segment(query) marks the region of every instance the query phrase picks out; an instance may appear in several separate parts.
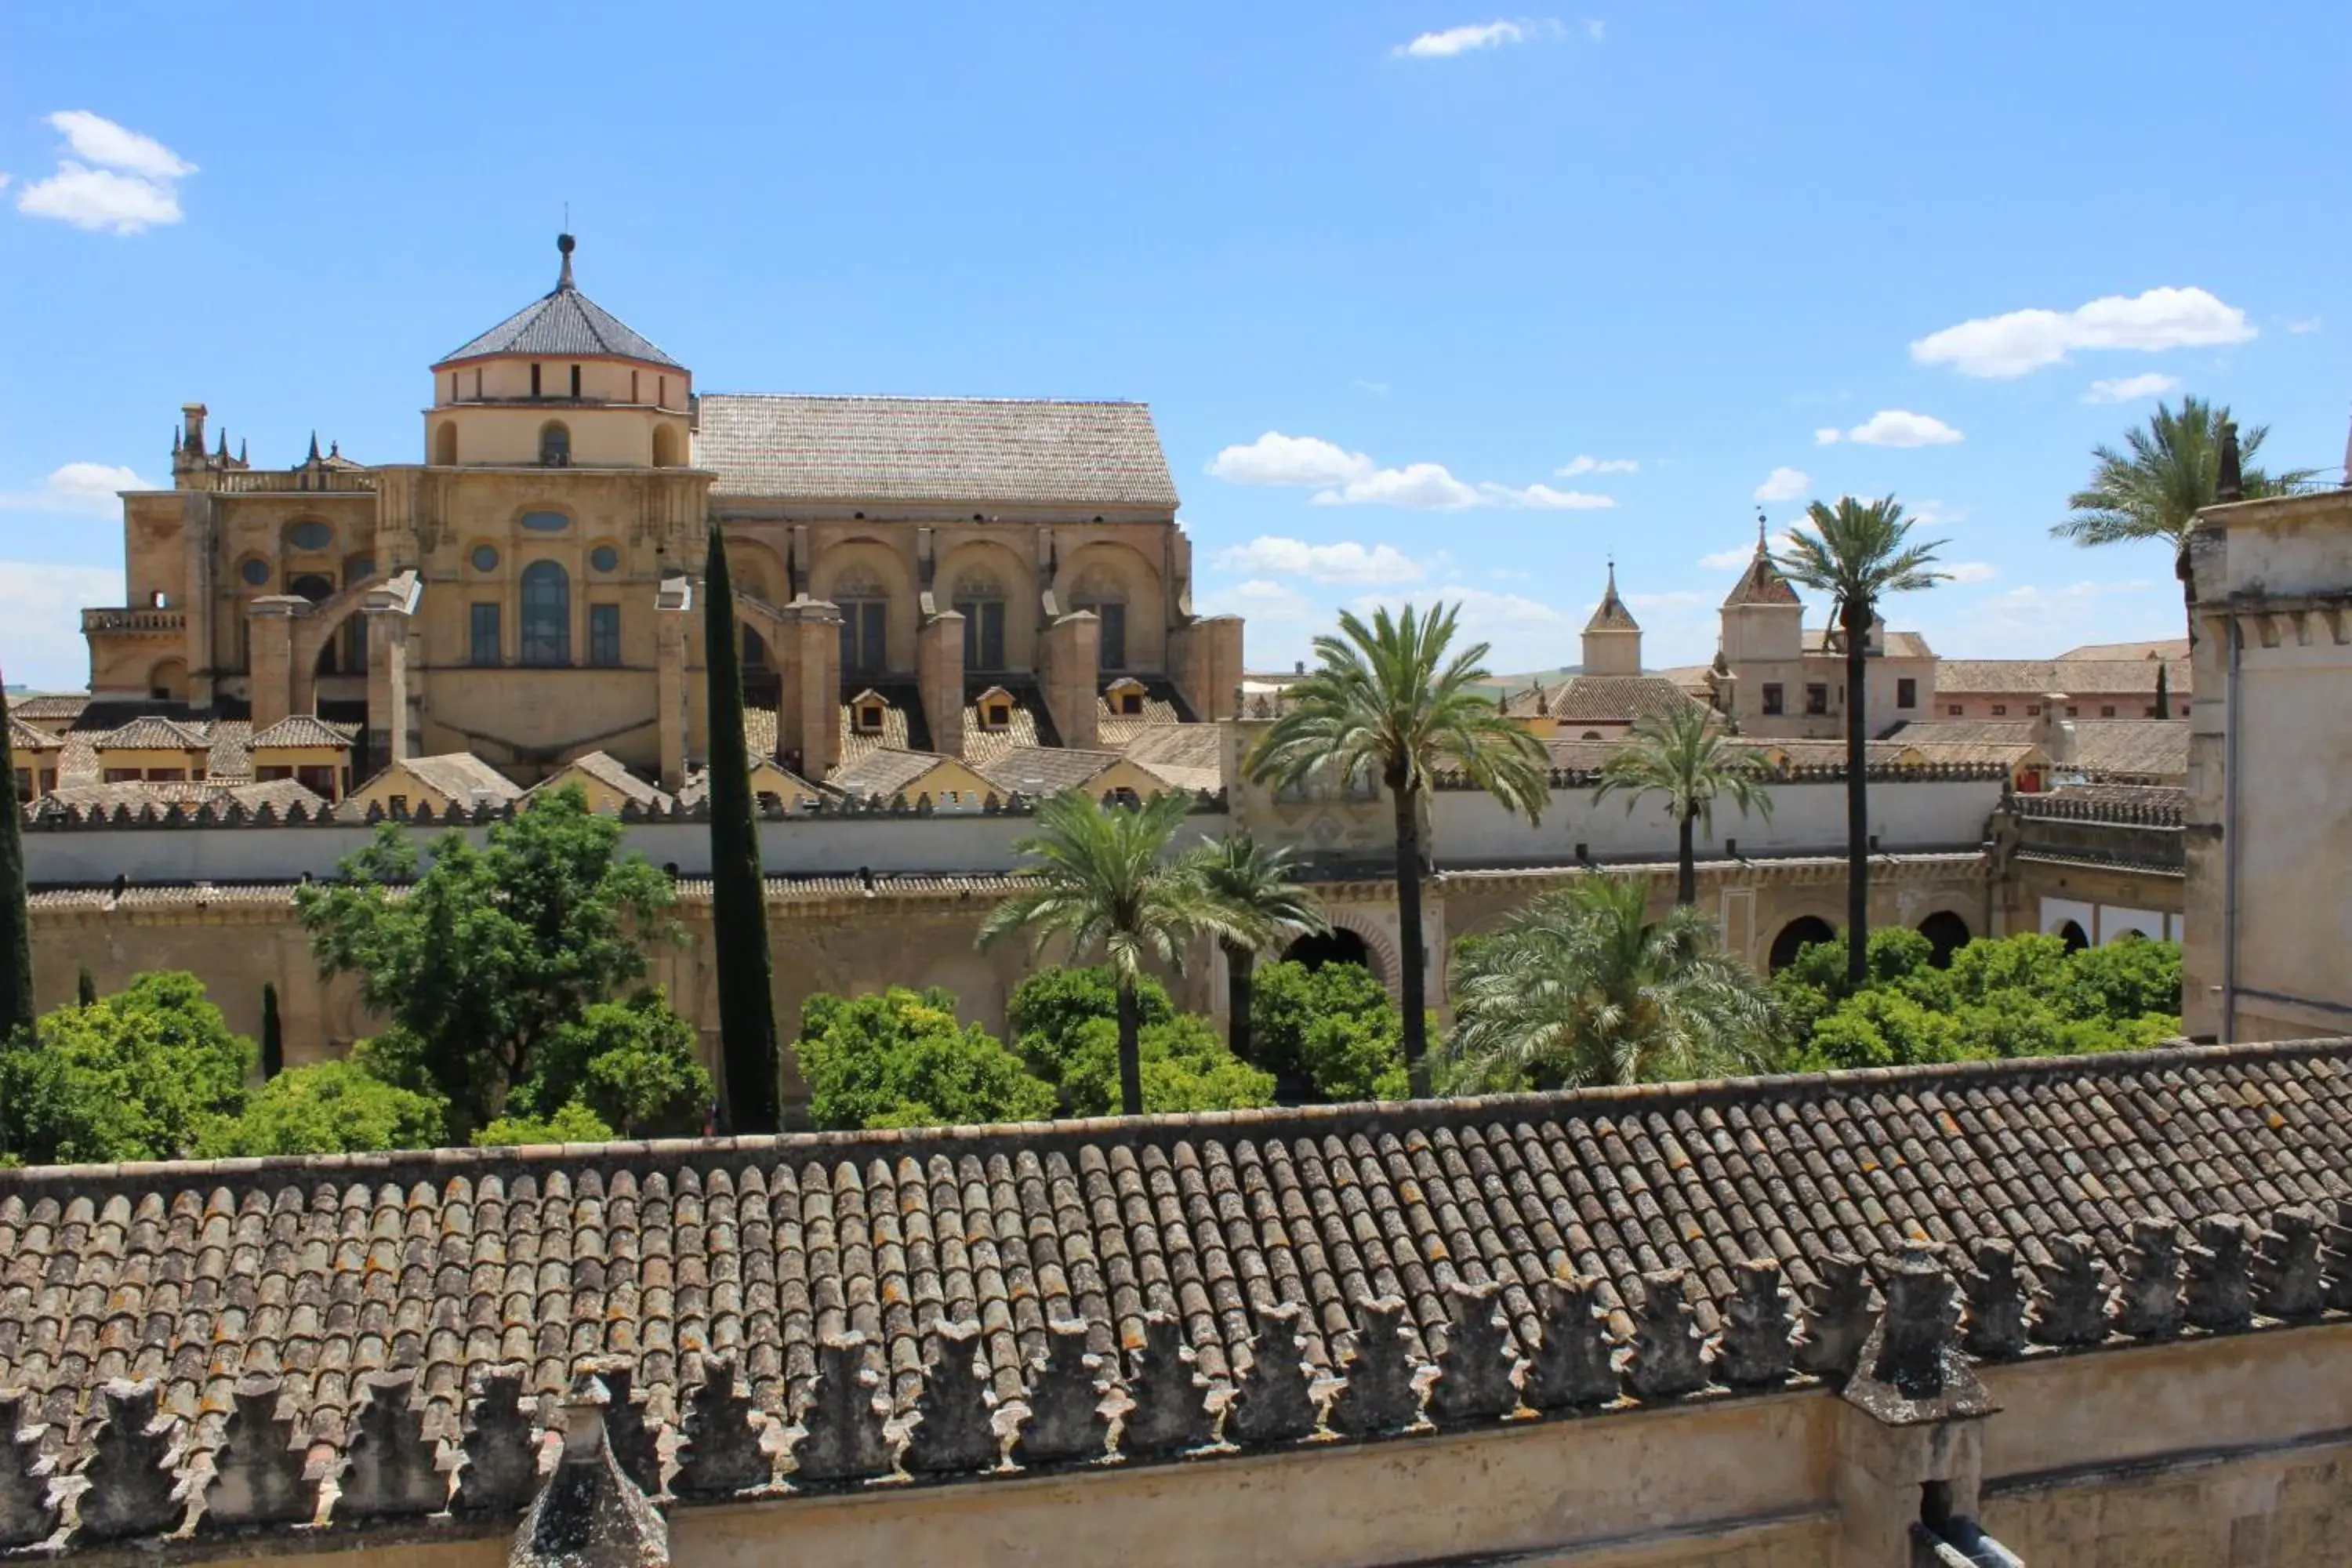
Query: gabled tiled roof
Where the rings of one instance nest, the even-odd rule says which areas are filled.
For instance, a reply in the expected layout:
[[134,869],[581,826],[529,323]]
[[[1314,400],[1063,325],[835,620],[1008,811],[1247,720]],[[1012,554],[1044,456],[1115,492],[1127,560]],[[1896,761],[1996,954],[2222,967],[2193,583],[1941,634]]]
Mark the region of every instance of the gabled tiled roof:
[[331,723],[313,715],[295,714],[250,737],[247,750],[264,748],[352,748],[353,733],[344,726]]
[[1612,564],[1604,595],[1583,629],[1587,632],[1612,631],[1639,631],[1638,625],[1620,597],[1614,579]]
[[2186,658],[2175,660],[2130,658],[2083,659],[1948,659],[1939,662],[1936,682],[1938,696],[2064,693],[2072,697],[2126,696],[2152,701],[2160,668],[2165,671],[2169,698],[2185,712],[2192,686],[2191,668]]
[[1801,598],[1772,561],[1766,550],[1759,545],[1739,579],[1723,602],[1724,609],[1752,605],[1801,605]]
[[2093,775],[2120,775],[2171,782],[2186,779],[2189,752],[2189,722],[2185,720],[2067,721],[2073,744],[2066,759],[2071,765]]
[[2060,661],[2161,658],[2168,661],[2185,661],[2191,656],[2189,638],[2183,637],[2116,643],[2082,645],[2056,656]]
[[94,738],[93,748],[101,752],[113,750],[177,750],[211,752],[212,736],[202,723],[185,723],[149,714]]
[[12,712],[9,716],[9,732],[11,747],[18,753],[42,752],[62,751],[65,744],[63,740],[27,722]]
[[948,760],[936,754],[883,746],[871,746],[836,770],[827,780],[828,787],[857,799],[878,795],[887,799],[902,792]]
[[80,716],[92,700],[87,693],[37,693],[8,698],[8,704],[12,716],[29,721],[71,721]]
[[479,799],[494,804],[519,798],[524,791],[488,763],[468,752],[454,752],[425,757],[413,757],[386,768],[405,768],[410,775],[453,801],[469,805]]
[[[1934,658],[1933,650],[1922,635],[1916,632],[1888,629],[1883,632],[1879,653],[1886,657],[1908,658]],[[1807,653],[1843,653],[1841,641],[1835,638],[1828,627],[1805,628],[1801,635],[1801,646]]]
[[1119,760],[1118,752],[1065,748],[1030,747],[1011,749],[978,766],[983,776],[1004,792],[1030,796],[1050,795],[1084,784]]
[[[335,1475],[373,1396],[418,1400],[425,1453],[480,1414],[479,1378],[510,1373],[526,1410],[591,1366],[612,1380],[633,1453],[658,1485],[688,1399],[719,1360],[779,1428],[816,1405],[819,1380],[865,1377],[896,1418],[909,1413],[949,1327],[998,1402],[1060,1400],[1035,1364],[1091,1352],[1107,1380],[1140,1381],[1144,1349],[1243,1398],[1223,1428],[1244,1447],[1307,1436],[1318,1420],[1303,1390],[1280,1399],[1264,1373],[1277,1343],[1309,1381],[1342,1376],[1381,1322],[1416,1364],[1448,1355],[1455,1393],[1471,1393],[1543,1348],[1559,1377],[1563,1331],[1590,1333],[1602,1383],[1580,1401],[1615,1400],[1611,1354],[1664,1291],[1690,1306],[1682,1338],[1717,1333],[1734,1295],[1780,1313],[1781,1278],[1853,1351],[1874,1316],[1864,1262],[1928,1239],[1992,1260],[2021,1320],[2021,1289],[2041,1291],[2038,1342],[2102,1342],[2112,1332],[2100,1271],[2126,1272],[2136,1220],[2220,1225],[2242,1272],[2247,1239],[2221,1215],[2298,1229],[2307,1249],[2352,1189],[2340,1152],[2352,1134],[2352,1041],[2330,1040],[1396,1105],[1311,1108],[999,1128],[0,1172],[0,1379],[63,1472],[79,1472],[112,1405],[108,1379],[151,1380],[166,1426],[143,1459],[108,1459],[128,1482],[171,1446],[184,1475],[219,1465],[240,1382],[274,1400],[315,1474]],[[1695,1380],[1654,1389],[1642,1374],[1662,1332],[1635,1350],[1625,1382],[1644,1405],[1704,1387],[1714,1363],[1691,1356]],[[2260,1310],[2317,1316],[2317,1283],[2299,1282],[2292,1304],[2261,1270]],[[1480,1409],[1432,1402],[1440,1423],[1493,1422],[1534,1384]],[[1979,1354],[2021,1354],[2025,1335],[1987,1324]],[[794,1458],[840,1452],[814,1416]],[[1081,1408],[1101,1397],[1092,1367],[1066,1373]],[[1270,1435],[1260,1421],[1288,1411],[1302,1424]],[[993,1437],[960,1468],[996,1464]],[[1484,1379],[1461,1342],[1486,1341]]]
[[637,776],[617,759],[602,751],[594,751],[572,760],[529,793],[536,794],[561,780],[565,773],[575,769],[609,787],[639,805],[665,809],[670,803],[670,796],[654,784]]
[[1914,745],[1930,744],[1962,745],[2029,745],[2034,743],[2041,728],[2036,722],[2004,720],[1939,720],[1906,721],[1894,727],[1884,739]]
[[705,394],[698,400],[693,461],[716,474],[715,494],[808,500],[873,500],[1174,508],[1179,499],[1146,404]]
[[611,356],[682,369],[677,361],[579,291],[572,280],[570,256],[566,254],[558,288],[442,358],[440,365],[492,355],[544,355],[551,358]]
[[[1677,683],[1657,676],[1608,676],[1577,675],[1546,694],[1545,705],[1551,716],[1562,722],[1629,722],[1641,717],[1673,713],[1696,700]],[[1510,710],[1521,714],[1531,711],[1534,704],[1523,697]]]

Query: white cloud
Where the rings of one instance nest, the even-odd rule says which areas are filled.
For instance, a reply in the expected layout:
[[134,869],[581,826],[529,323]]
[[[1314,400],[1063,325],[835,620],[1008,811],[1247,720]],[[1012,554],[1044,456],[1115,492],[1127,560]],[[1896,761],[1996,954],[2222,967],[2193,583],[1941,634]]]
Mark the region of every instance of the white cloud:
[[1557,34],[1560,29],[1559,22],[1497,19],[1492,22],[1460,26],[1444,30],[1421,34],[1407,43],[1396,46],[1391,53],[1400,58],[1452,58],[1469,52],[1520,44],[1545,33]]
[[1916,341],[1909,346],[1913,360],[1924,364],[1948,364],[1966,374],[1983,377],[2012,377],[2063,362],[2070,352],[2084,349],[2118,349],[2155,352],[2174,348],[2228,344],[2252,340],[2257,333],[2244,311],[2198,288],[2155,288],[2136,296],[2107,296],[2066,311],[2032,309],[1965,321]]
[[1812,483],[1809,476],[1801,470],[1784,466],[1774,468],[1765,480],[1753,491],[1753,498],[1759,501],[1773,501],[1797,499],[1804,495]]
[[1622,595],[1623,602],[1633,609],[1650,611],[1696,607],[1713,604],[1716,598],[1712,594],[1696,590],[1671,590],[1653,593],[1631,593]]
[[1613,508],[1616,504],[1614,498],[1603,494],[1572,490],[1560,490],[1538,482],[1524,487],[1512,487],[1489,481],[1476,487],[1482,495],[1502,505],[1517,508],[1538,510],[1594,510]]
[[1362,453],[1349,453],[1333,443],[1311,437],[1292,437],[1271,429],[1250,444],[1230,446],[1221,450],[1207,467],[1208,474],[1233,483],[1260,485],[1329,486],[1370,473],[1375,465]]
[[1381,606],[1395,611],[1409,603],[1424,609],[1438,601],[1461,607],[1455,647],[1458,651],[1480,641],[1492,645],[1485,665],[1495,673],[1549,668],[1576,658],[1573,631],[1582,624],[1583,612],[1573,614],[1525,595],[1458,584],[1450,584],[1404,593],[1362,595],[1350,602],[1349,608],[1367,616]]
[[1846,432],[1847,438],[1857,444],[1904,448],[1959,443],[1964,437],[1960,431],[1934,417],[1897,409],[1876,412],[1870,419]]
[[131,489],[151,489],[162,488],[143,479],[129,468],[78,460],[53,469],[37,490],[20,492],[0,492],[0,510],[37,511],[109,516],[120,513],[117,491]]
[[1940,563],[1936,569],[1944,573],[1952,583],[1965,585],[1989,582],[1998,575],[1997,568],[1988,563],[1973,562]]
[[56,174],[26,185],[17,198],[18,210],[30,216],[53,218],[89,229],[130,235],[149,226],[179,222],[183,216],[176,194],[176,183],[197,169],[162,142],[86,110],[66,110],[48,115],[48,123],[64,137],[73,156],[60,156]]
[[1243,616],[1254,626],[1301,625],[1324,619],[1324,615],[1305,595],[1283,584],[1265,579],[1251,579],[1226,589],[1204,595],[1199,606],[1202,615],[1235,614]]
[[1817,445],[1832,445],[1837,443],[1842,437],[1842,432],[1835,426],[1817,428],[1813,434]]
[[1554,470],[1554,477],[1573,478],[1591,473],[1633,473],[1639,470],[1639,460],[1628,458],[1600,458],[1588,455],[1579,455],[1564,465]]
[[1402,595],[1366,595],[1352,600],[1350,607],[1365,615],[1383,605],[1394,611],[1408,604],[1425,606],[1440,602],[1462,606],[1462,620],[1466,627],[1478,621],[1544,626],[1567,624],[1571,617],[1556,607],[1519,595],[1454,585]]
[[1358,378],[1353,381],[1352,384],[1359,389],[1377,396],[1385,396],[1391,391],[1391,383]]
[[1752,556],[1752,546],[1742,545],[1707,554],[1699,558],[1697,563],[1703,570],[1726,570],[1744,566]]
[[2322,329],[2323,323],[2322,318],[2313,317],[2296,321],[2289,323],[2287,329],[2291,334],[2305,335],[2319,332]]
[[2128,377],[2100,379],[2092,382],[2083,399],[2084,403],[2096,404],[2126,402],[2160,395],[2179,389],[2183,384],[2179,377],[2160,373],[2152,372]]
[[1602,19],[1586,18],[1584,25],[1589,39],[1596,44],[1604,41],[1606,24]]
[[1933,499],[1905,503],[1906,518],[1916,526],[1933,529],[1950,525],[1964,520],[1966,514]]
[[2057,614],[2078,609],[2087,601],[2105,596],[2143,592],[2156,585],[2151,579],[2109,581],[2082,581],[2055,589],[2025,584],[1985,599],[1982,604],[1986,609],[2004,613]]
[[89,658],[76,613],[80,607],[117,603],[123,595],[123,577],[121,566],[100,566],[0,561],[0,668],[8,682],[43,689],[79,689],[87,684]]
[[1302,575],[1317,582],[1374,584],[1415,582],[1423,575],[1423,568],[1386,542],[1369,547],[1352,541],[1321,545],[1279,536],[1261,536],[1246,544],[1223,550],[1214,559],[1217,569],[1239,574]]
[[1481,496],[1476,489],[1454,477],[1444,465],[1422,461],[1399,468],[1380,468],[1342,484],[1318,491],[1312,499],[1317,505],[1381,504],[1417,510],[1459,510],[1477,504]]

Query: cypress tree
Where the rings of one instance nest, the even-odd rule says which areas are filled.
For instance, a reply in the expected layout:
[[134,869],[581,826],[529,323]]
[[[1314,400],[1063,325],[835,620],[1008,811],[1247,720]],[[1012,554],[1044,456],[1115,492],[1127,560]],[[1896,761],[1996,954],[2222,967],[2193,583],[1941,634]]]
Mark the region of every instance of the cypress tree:
[[22,805],[17,797],[12,737],[5,689],[0,689],[0,802],[7,808],[0,814],[0,1041],[22,1032],[29,1036],[35,1028],[36,1008],[22,837]]
[[2168,720],[2171,719],[2168,668],[2159,657],[2154,707],[2154,717],[2159,720]]
[[94,975],[86,964],[79,967],[77,978],[77,1001],[79,1005],[87,1007],[95,1005],[100,997]]
[[282,1036],[278,996],[273,984],[265,983],[262,994],[260,1066],[265,1081],[275,1078],[284,1069]]
[[745,737],[739,644],[723,536],[715,524],[709,531],[704,588],[704,626],[709,701],[709,790],[717,987],[730,1130],[740,1133],[773,1132],[779,1127],[777,1032],[772,1003],[772,959],[766,928],[763,882]]

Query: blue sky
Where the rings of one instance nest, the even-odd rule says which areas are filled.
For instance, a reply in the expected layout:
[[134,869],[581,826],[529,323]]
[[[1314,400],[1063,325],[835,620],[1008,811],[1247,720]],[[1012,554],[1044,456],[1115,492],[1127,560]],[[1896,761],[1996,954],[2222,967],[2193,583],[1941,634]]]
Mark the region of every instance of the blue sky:
[[1894,608],[1948,655],[2014,655],[2178,630],[2179,597],[2159,549],[2084,552],[2046,538],[2093,446],[2147,416],[2158,388],[2209,395],[2272,426],[2271,458],[2318,468],[2343,460],[2352,304],[2342,165],[2352,114],[2336,80],[2352,39],[2346,6],[1680,5],[1517,10],[1430,1],[1338,5],[1033,6],[475,6],[215,8],[11,6],[0,28],[0,663],[12,683],[79,684],[77,605],[121,598],[117,470],[161,481],[177,405],[200,397],[261,465],[296,461],[313,427],[363,460],[418,460],[428,363],[550,286],[566,201],[587,291],[694,368],[704,389],[1144,398],[1153,405],[1195,542],[1202,602],[1249,614],[1252,664],[1286,665],[1338,605],[1404,595],[1463,597],[1502,670],[1570,662],[1611,552],[1659,665],[1705,659],[1759,498],[1778,527],[1811,496],[1893,491],[1929,515],[1962,579]]

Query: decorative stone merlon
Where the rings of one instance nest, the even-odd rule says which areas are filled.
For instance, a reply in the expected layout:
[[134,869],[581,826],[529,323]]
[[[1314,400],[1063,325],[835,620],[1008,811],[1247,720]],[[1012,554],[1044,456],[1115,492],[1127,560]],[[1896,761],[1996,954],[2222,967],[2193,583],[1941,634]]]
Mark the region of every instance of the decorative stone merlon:
[[1843,1391],[1843,1397],[1886,1426],[1911,1426],[1989,1415],[1995,1409],[1989,1393],[1960,1349],[1958,1331],[1960,1310],[1942,1246],[1913,1242],[1882,1263],[1885,1307],[1853,1375]]
[[341,1523],[425,1516],[444,1510],[449,1498],[448,1479],[437,1464],[437,1445],[425,1434],[423,1410],[416,1402],[414,1372],[373,1372],[361,1380],[362,1394],[340,1477],[340,1495],[333,1506],[333,1521]]
[[466,1406],[459,1440],[463,1461],[451,1510],[461,1514],[514,1514],[527,1509],[538,1487],[539,1447],[531,1412],[524,1407],[522,1393],[525,1373],[516,1364],[479,1373]]
[[1725,1307],[1725,1321],[1717,1358],[1717,1373],[1727,1385],[1738,1388],[1769,1386],[1785,1381],[1791,1370],[1793,1354],[1793,1321],[1779,1261],[1768,1258],[1739,1260],[1735,1266],[1736,1291]]
[[519,1531],[509,1556],[509,1568],[656,1568],[669,1562],[666,1523],[640,1489],[630,1479],[611,1446],[607,1422],[614,1397],[598,1377],[583,1373],[566,1399],[562,1457]]
[[306,1475],[306,1450],[291,1421],[278,1414],[282,1384],[275,1378],[252,1378],[240,1382],[233,1391],[233,1407],[213,1458],[214,1472],[205,1488],[198,1528],[205,1531],[247,1526],[310,1522],[316,1515],[320,1491],[319,1479]]
[[646,1419],[645,1400],[634,1392],[634,1366],[627,1358],[610,1355],[589,1364],[584,1370],[593,1374],[609,1395],[601,1418],[605,1437],[614,1456],[632,1483],[648,1497],[659,1496],[662,1489],[657,1432]]
[[1793,1364],[1802,1373],[1839,1381],[1852,1373],[1873,1326],[1872,1288],[1864,1260],[1849,1254],[1832,1254],[1816,1264],[1816,1283],[1807,1294],[1802,1331],[1794,1351]]
[[20,1392],[0,1395],[0,1550],[28,1546],[47,1539],[57,1531],[60,1510],[54,1496],[55,1460],[42,1452],[43,1426],[27,1425],[24,1419],[26,1396]]
[[683,1419],[677,1472],[672,1480],[672,1489],[677,1497],[701,1499],[723,1498],[766,1485],[771,1480],[768,1458],[761,1445],[761,1422],[747,1391],[739,1385],[733,1360],[707,1354],[702,1359],[702,1378],[691,1395]]
[[1593,1277],[1554,1278],[1538,1281],[1535,1292],[1541,1321],[1541,1342],[1529,1363],[1522,1395],[1528,1407],[1540,1411],[1598,1406],[1621,1397],[1606,1317],[1598,1305],[1599,1280]]
[[116,1380],[105,1384],[100,1390],[105,1413],[79,1473],[89,1482],[79,1500],[78,1539],[91,1542],[166,1534],[179,1527],[184,1510],[175,1493],[175,1468],[179,1459],[178,1422],[159,1409],[157,1385],[152,1381]]
[[2178,1332],[2182,1320],[2180,1249],[2178,1226],[2171,1219],[2142,1216],[2133,1220],[2124,1277],[2116,1291],[2114,1328],[2118,1331],[2142,1339],[2165,1338]]
[[1644,1400],[1664,1400],[1693,1393],[1705,1386],[1709,1379],[1703,1336],[1685,1294],[1685,1275],[1678,1268],[1645,1272],[1642,1277],[1643,1290],[1634,1314],[1635,1328],[1625,1380],[1634,1395]]
[[1345,1384],[1331,1405],[1328,1423],[1336,1432],[1353,1436],[1370,1436],[1405,1431],[1419,1423],[1429,1368],[1415,1358],[1403,1300],[1392,1295],[1358,1303],[1359,1326],[1344,1366]]
[[1450,1314],[1444,1347],[1436,1359],[1436,1376],[1428,1396],[1430,1416],[1443,1426],[1500,1418],[1518,1408],[1521,1370],[1501,1308],[1499,1285],[1491,1280],[1476,1286],[1455,1280],[1446,1293]]
[[2049,1264],[2042,1272],[2030,1334],[2036,1342],[2059,1347],[2095,1345],[2106,1337],[2105,1290],[2102,1270],[2089,1237],[2078,1234],[2052,1237],[2048,1244]]
[[1060,1321],[1049,1324],[1045,1356],[1034,1363],[1026,1396],[1027,1415],[1021,1424],[1012,1457],[1024,1468],[1087,1463],[1103,1458],[1108,1447],[1109,1419],[1103,1406],[1107,1390],[1101,1376],[1101,1359],[1087,1351],[1088,1327],[1083,1321]]
[[1964,1348],[1980,1361],[1995,1362],[2014,1359],[2026,1348],[2026,1293],[2018,1270],[2014,1247],[2003,1238],[1979,1239],[1973,1250],[1970,1269],[1962,1277],[1966,1300]]
[[1280,1302],[1255,1313],[1250,1364],[1241,1379],[1225,1423],[1227,1438],[1245,1447],[1260,1447],[1300,1439],[1315,1432],[1318,1417],[1310,1384],[1306,1346],[1300,1327],[1301,1309],[1294,1303]]
[[2258,1302],[2262,1313],[2285,1321],[2315,1316],[2323,1305],[2323,1282],[2320,1247],[2321,1216],[2316,1209],[2307,1206],[2292,1206],[2276,1211],[2262,1237],[2257,1260]]
[[2212,1331],[2244,1328],[2253,1317],[2251,1225],[2236,1215],[2214,1215],[2199,1219],[2196,1226],[2197,1242],[2187,1249],[2189,1270],[2185,1309],[2189,1323]]
[[1206,1446],[1214,1439],[1215,1415],[1209,1404],[1210,1382],[1198,1369],[1196,1354],[1185,1342],[1181,1321],[1167,1313],[1150,1313],[1143,1321],[1143,1344],[1135,1352],[1128,1382],[1132,1406],[1123,1420],[1119,1442],[1122,1454],[1138,1458],[1168,1457]]
[[2324,1306],[2329,1310],[2352,1311],[2352,1197],[2337,1198],[2332,1219],[2323,1227],[2321,1257]]
[[860,1331],[824,1335],[817,1346],[817,1371],[800,1416],[801,1431],[791,1450],[794,1463],[794,1481],[803,1484],[849,1483],[887,1474],[893,1468],[885,1426],[889,1408],[877,1372],[867,1364],[866,1337]]
[[981,1326],[967,1321],[940,1323],[929,1337],[922,1384],[915,1402],[904,1457],[905,1467],[915,1475],[940,1475],[989,1469],[1001,1463],[1003,1445],[995,1427],[995,1401],[980,1358]]

